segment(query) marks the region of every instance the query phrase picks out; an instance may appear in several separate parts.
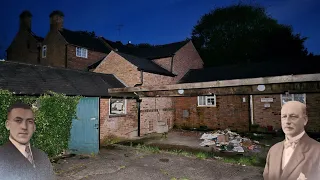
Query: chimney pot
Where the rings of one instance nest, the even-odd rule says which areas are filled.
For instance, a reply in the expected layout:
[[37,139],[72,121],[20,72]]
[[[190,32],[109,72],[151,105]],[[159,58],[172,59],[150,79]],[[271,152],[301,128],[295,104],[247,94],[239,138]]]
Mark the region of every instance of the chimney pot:
[[62,11],[56,10],[54,11],[49,15],[50,19],[50,30],[62,30],[63,28],[64,15]]
[[31,15],[30,11],[26,10],[22,12],[19,17],[20,17],[20,30],[24,30],[31,31],[32,13]]

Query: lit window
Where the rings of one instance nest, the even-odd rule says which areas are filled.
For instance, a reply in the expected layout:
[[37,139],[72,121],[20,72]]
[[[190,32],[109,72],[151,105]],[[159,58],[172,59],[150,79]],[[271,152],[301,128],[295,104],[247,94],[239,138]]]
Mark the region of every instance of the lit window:
[[88,52],[88,50],[84,48],[76,47],[76,56],[78,57],[87,58]]
[[46,58],[47,50],[47,46],[45,45],[43,45],[42,50],[42,58]]
[[209,106],[216,107],[216,97],[215,95],[213,96],[198,96],[198,106]]

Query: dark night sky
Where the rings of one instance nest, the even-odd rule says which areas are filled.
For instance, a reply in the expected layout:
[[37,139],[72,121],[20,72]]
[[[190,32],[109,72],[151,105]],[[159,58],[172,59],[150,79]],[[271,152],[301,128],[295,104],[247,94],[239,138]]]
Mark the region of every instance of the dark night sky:
[[[239,1],[233,0],[126,0],[85,0],[71,1],[63,0],[48,1],[44,0],[40,1],[32,0],[27,1],[17,0],[10,0],[1,3],[0,12],[0,58],[4,58],[4,52],[11,42],[17,32],[19,23],[19,14],[24,10],[28,10],[33,14],[32,27],[32,31],[38,35],[44,37],[49,29],[49,14],[54,10],[61,10],[65,13],[64,27],[71,30],[82,30],[95,31],[96,35],[103,36],[108,39],[113,40],[120,40],[124,43],[130,41],[135,44],[139,43],[162,44],[183,40],[190,35],[193,27],[201,16],[214,8],[229,5]],[[281,23],[292,25],[295,32],[303,35],[309,38],[305,44],[309,51],[315,54],[320,54],[320,0],[256,0],[255,2],[267,7],[268,12]],[[116,27],[121,24],[123,25],[120,34]]]

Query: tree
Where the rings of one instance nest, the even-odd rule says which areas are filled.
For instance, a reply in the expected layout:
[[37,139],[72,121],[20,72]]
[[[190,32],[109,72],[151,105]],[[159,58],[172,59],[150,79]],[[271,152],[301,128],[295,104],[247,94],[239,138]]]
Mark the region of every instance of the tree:
[[293,34],[292,28],[289,26],[280,24],[274,19],[269,16],[264,8],[259,6],[241,4],[237,4],[222,8],[217,8],[208,13],[203,16],[194,27],[192,31],[192,38],[194,43],[205,63],[205,66],[210,66],[248,62],[252,62],[268,60],[298,58],[296,57],[306,56],[308,53],[304,46],[304,43],[307,38],[303,37],[299,34]]

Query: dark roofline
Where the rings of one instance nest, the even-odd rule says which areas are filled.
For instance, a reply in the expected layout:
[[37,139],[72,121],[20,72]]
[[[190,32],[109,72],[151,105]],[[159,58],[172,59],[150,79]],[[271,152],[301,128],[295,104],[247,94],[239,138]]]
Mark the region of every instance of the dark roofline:
[[151,61],[149,61],[149,62],[153,64],[159,68],[165,71],[163,72],[148,70],[147,70],[143,68],[141,68],[131,62],[121,55],[122,54],[127,55],[141,59],[145,59],[147,61],[149,60],[144,58],[143,58],[132,55],[131,54],[121,53],[114,51],[112,52],[114,52],[131,63],[132,64],[138,67],[137,70],[141,71],[141,70],[145,72],[156,74],[167,76],[173,77],[178,76],[169,71],[165,69],[159,65]]
[[87,70],[94,69],[106,58],[106,56],[101,59],[93,63],[87,67]]
[[[72,69],[67,69],[65,68],[48,66],[31,64],[14,61],[3,61],[5,62],[0,62],[0,66],[7,67],[5,66],[11,67],[20,66],[33,70],[37,72],[43,70],[60,74],[63,79],[67,80],[68,84],[76,91],[68,91],[66,88],[66,91],[62,91],[58,90],[57,92],[65,94],[69,96],[74,96],[97,97],[111,97],[107,90],[107,89],[112,88],[122,87],[126,87],[117,77],[112,74],[108,74],[91,72],[84,71]],[[93,78],[95,86],[96,86],[92,92],[88,91],[83,91],[83,89],[77,89],[79,86],[72,81],[73,76],[78,74],[81,76],[86,76]],[[34,92],[38,90],[24,92],[23,88],[19,89],[17,90],[9,90],[14,93],[22,95],[23,94],[28,95],[32,95],[34,96],[43,94],[48,92],[49,90]],[[96,84],[96,80],[104,82],[101,86],[107,88],[105,91],[97,91],[98,84]],[[69,78],[68,73],[71,73],[71,75]],[[2,87],[5,89],[6,85]],[[52,89],[53,92],[56,92],[56,91]],[[5,79],[7,77],[1,77]],[[11,78],[13,77],[8,77]],[[18,88],[18,83],[17,86]]]
[[47,68],[56,69],[67,71],[72,71],[79,72],[85,74],[98,74],[107,75],[111,75],[115,76],[112,74],[98,73],[86,71],[75,69],[69,69],[60,67],[50,66],[41,65],[37,64],[33,64],[25,63],[17,61],[9,60],[11,61],[6,61],[6,63],[13,63],[26,65],[30,66],[41,67]]
[[[178,75],[172,74],[174,73],[169,74],[158,72],[147,70],[139,68],[136,69],[139,71],[148,72],[149,73],[161,75],[166,76],[172,77],[176,77]],[[160,67],[162,68],[161,65]]]

